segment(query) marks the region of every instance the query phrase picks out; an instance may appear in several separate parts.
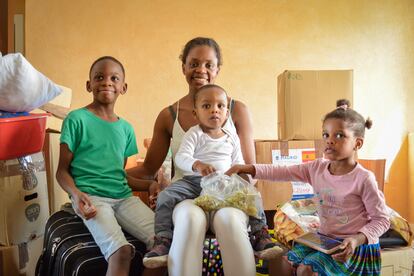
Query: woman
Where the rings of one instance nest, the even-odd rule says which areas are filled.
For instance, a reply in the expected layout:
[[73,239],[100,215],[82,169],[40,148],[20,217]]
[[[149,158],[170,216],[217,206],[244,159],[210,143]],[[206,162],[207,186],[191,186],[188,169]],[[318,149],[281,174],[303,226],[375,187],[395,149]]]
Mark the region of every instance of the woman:
[[[220,245],[224,271],[228,275],[255,275],[255,264],[253,251],[247,231],[248,217],[240,210],[233,208],[223,208],[214,213],[207,214],[191,200],[185,200],[176,206],[173,213],[174,229],[173,239],[168,259],[168,265],[169,275],[201,275],[202,269],[202,248],[208,224],[215,233]],[[190,88],[187,94],[172,105],[163,109],[156,119],[151,145],[147,152],[143,165],[127,172],[132,176],[142,178],[154,175],[162,164],[171,145],[173,159],[177,152],[183,136],[188,129],[198,123],[192,112],[194,107],[193,94],[202,86],[214,82],[219,72],[222,61],[220,48],[214,40],[209,38],[198,37],[187,42],[180,57],[182,64],[182,71]],[[229,100],[230,104],[230,114],[229,118],[223,127],[238,134],[244,159],[247,164],[254,164],[255,156],[251,118],[247,108],[244,104],[238,101]],[[182,172],[176,168],[173,181],[182,178]]]

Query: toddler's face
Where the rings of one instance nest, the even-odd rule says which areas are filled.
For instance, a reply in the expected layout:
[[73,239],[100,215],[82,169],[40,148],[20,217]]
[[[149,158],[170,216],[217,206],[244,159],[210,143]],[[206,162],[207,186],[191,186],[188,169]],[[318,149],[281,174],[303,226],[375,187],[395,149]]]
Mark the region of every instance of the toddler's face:
[[227,97],[226,93],[219,88],[215,87],[211,87],[202,90],[198,93],[194,111],[198,120],[204,131],[205,130],[215,130],[220,129],[223,125],[228,116],[228,106]]
[[323,125],[323,139],[325,142],[325,147],[324,154],[325,158],[333,161],[337,161],[347,159],[354,158],[354,154],[357,147],[357,142],[359,138],[355,137],[353,131],[349,127],[346,122],[341,119],[332,118],[326,120]]
[[87,89],[89,92],[93,92],[94,100],[102,104],[110,104],[115,102],[119,94],[123,94],[127,91],[127,86],[124,80],[124,74],[119,64],[109,59],[105,59],[96,63],[93,67],[91,71],[90,79],[87,83]]
[[205,45],[197,46],[190,50],[188,55],[186,58],[186,63],[182,65],[182,69],[188,83],[191,91],[195,91],[202,86],[208,84],[212,84],[218,74],[219,70],[218,62],[215,50],[209,46]]

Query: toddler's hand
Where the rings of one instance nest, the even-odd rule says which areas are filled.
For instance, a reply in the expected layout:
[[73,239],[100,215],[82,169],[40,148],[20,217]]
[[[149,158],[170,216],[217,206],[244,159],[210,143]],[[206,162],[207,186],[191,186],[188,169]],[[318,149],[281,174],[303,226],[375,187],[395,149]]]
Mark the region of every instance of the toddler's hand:
[[202,176],[206,176],[216,171],[215,167],[211,165],[204,163],[200,161],[195,161],[193,165],[193,169],[200,173]]

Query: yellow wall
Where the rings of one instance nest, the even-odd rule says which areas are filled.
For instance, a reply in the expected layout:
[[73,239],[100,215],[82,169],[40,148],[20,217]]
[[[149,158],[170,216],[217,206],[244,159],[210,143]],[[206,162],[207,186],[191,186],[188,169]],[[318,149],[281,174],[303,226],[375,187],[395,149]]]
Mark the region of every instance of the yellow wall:
[[8,20],[7,24],[8,32],[8,37],[7,41],[8,47],[8,52],[14,52],[14,15],[17,14],[24,14],[25,12],[25,0],[7,0],[8,4]]
[[[385,0],[308,0],[265,0],[261,1],[239,0],[212,0],[202,3],[197,1],[137,0],[88,0],[26,0],[26,55],[32,64],[56,82],[73,89],[73,107],[78,108],[90,102],[91,98],[84,88],[91,61],[102,55],[112,55],[120,59],[126,67],[129,92],[118,101],[117,112],[134,125],[141,150],[143,137],[151,137],[153,124],[159,110],[186,93],[186,84],[181,72],[178,56],[185,42],[196,36],[213,36],[223,48],[224,63],[217,83],[225,87],[232,96],[245,102],[250,108],[254,121],[256,138],[277,138],[276,76],[286,69],[354,69],[354,103],[356,110],[374,119],[374,128],[367,133],[366,142],[360,156],[367,158],[387,158],[390,179],[393,172],[408,175],[407,166],[393,165],[398,156],[407,156],[407,147],[402,147],[408,131],[414,131],[414,0],[389,1]],[[405,213],[408,205],[391,196],[390,206],[398,206],[398,212]],[[396,187],[404,196],[406,185],[395,183]]]

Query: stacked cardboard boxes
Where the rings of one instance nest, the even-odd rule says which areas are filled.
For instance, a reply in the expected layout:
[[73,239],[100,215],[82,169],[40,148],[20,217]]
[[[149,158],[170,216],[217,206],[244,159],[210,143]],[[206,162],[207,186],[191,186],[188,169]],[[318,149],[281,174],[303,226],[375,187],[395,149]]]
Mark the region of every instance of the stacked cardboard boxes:
[[[348,99],[352,106],[353,94],[353,70],[327,70],[325,71],[284,71],[278,78],[278,134],[279,140],[255,141],[256,163],[279,164],[290,164],[310,161],[323,156],[321,137],[322,120],[324,115],[334,109],[338,99]],[[303,183],[280,183],[276,185],[265,181],[259,181],[257,186],[262,195],[265,210],[274,210],[277,204],[284,203],[292,198],[302,198],[308,196],[312,191],[311,187]]]
[[[260,164],[278,164],[282,165],[295,164],[311,161],[322,156],[323,153],[321,140],[291,140],[287,141],[271,140],[255,140],[256,162]],[[303,198],[314,193],[310,185],[306,183],[296,182],[297,183],[285,182],[274,183],[269,181],[263,181],[259,180],[257,183],[257,188],[260,192],[262,196],[263,204],[265,210],[275,210],[278,204],[282,204],[294,198]]]
[[[278,133],[279,141],[256,141],[256,163],[285,164],[295,159],[305,163],[307,158],[300,160],[299,156],[306,156],[310,149],[314,148],[316,158],[321,157],[322,153],[321,133],[321,128],[323,116],[335,108],[336,100],[344,98],[349,100],[352,107],[353,95],[352,83],[353,79],[352,70],[342,70],[338,71],[286,71],[278,77]],[[414,255],[414,249],[410,247],[381,250],[382,264],[381,275],[412,275],[412,271]],[[293,191],[290,183],[274,183],[259,181],[258,187],[262,194],[265,210],[273,210],[277,204],[290,200],[290,196]],[[383,188],[384,160],[374,163],[381,166],[366,167],[380,173],[376,173],[377,180],[380,188]],[[280,259],[269,263],[269,275],[280,275]]]
[[336,100],[345,98],[349,100],[352,107],[353,95],[353,70],[327,70],[325,71],[286,71],[278,76],[278,134],[279,140],[303,139],[321,139],[321,127],[323,116],[327,113],[335,108]]

